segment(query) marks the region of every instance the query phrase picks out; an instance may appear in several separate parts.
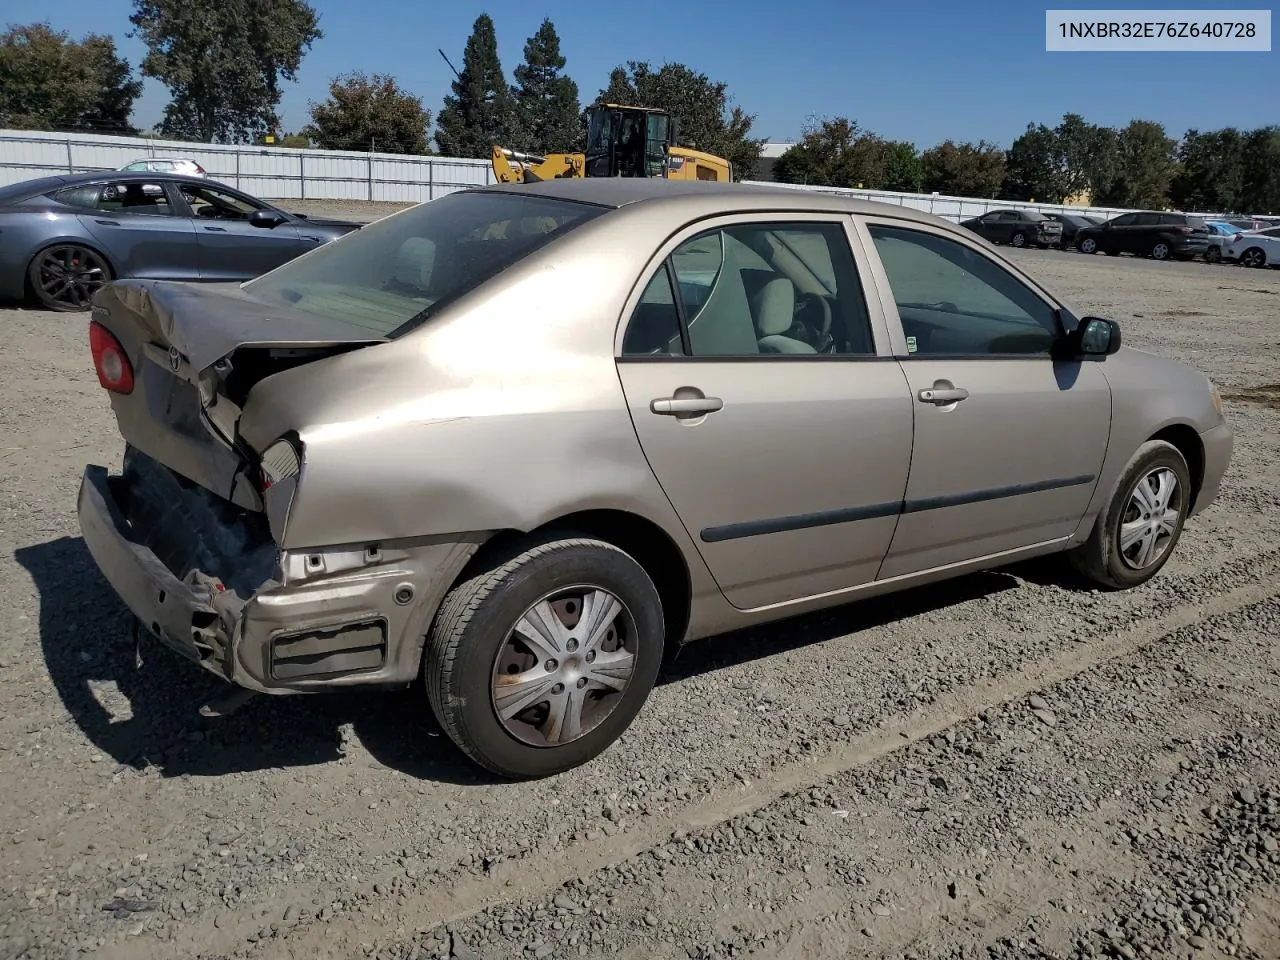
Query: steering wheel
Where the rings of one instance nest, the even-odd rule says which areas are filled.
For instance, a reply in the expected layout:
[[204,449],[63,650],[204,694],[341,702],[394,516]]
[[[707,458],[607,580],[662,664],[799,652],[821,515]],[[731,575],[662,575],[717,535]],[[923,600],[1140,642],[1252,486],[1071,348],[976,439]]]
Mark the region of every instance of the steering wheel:
[[801,293],[800,298],[801,305],[798,313],[802,324],[808,327],[814,326],[805,320],[810,313],[810,304],[816,302],[822,314],[820,323],[817,328],[817,343],[823,345],[818,348],[823,350],[829,341],[833,318],[830,305],[826,298],[817,293]]

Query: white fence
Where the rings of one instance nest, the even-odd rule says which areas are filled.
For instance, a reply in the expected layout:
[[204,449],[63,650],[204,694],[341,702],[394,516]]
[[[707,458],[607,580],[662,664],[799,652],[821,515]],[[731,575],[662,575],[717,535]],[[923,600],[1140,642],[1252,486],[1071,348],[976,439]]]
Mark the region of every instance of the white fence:
[[210,177],[267,199],[335,199],[389,201],[408,203],[430,200],[460,189],[495,182],[489,162],[483,160],[242,145],[222,145],[88,134],[65,134],[34,131],[0,130],[0,185],[51,175],[118,169],[131,161],[148,157],[189,157],[200,163]]
[[[488,160],[239,145],[221,145],[101,135],[0,130],[0,186],[42,176],[115,169],[142,157],[190,157],[200,163],[211,177],[266,199],[343,199],[414,203],[433,199],[458,190],[495,182]],[[949,196],[858,189],[771,184],[795,189],[846,195],[921,209],[954,221],[980,215],[994,208],[1012,208],[1113,217],[1127,209],[1023,203]],[[1207,218],[1218,214],[1200,213]]]

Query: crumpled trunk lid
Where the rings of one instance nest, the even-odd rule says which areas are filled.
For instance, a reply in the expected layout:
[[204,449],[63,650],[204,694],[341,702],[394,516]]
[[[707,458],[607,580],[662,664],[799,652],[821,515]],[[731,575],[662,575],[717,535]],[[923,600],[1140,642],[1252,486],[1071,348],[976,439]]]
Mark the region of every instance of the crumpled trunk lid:
[[359,327],[285,307],[268,306],[248,296],[235,284],[194,284],[147,280],[120,280],[107,285],[95,297],[92,316],[120,341],[133,366],[135,387],[130,394],[108,393],[122,437],[137,449],[212,492],[245,508],[261,510],[261,497],[253,477],[259,453],[244,442],[237,428],[247,394],[257,382],[279,371],[383,340]]

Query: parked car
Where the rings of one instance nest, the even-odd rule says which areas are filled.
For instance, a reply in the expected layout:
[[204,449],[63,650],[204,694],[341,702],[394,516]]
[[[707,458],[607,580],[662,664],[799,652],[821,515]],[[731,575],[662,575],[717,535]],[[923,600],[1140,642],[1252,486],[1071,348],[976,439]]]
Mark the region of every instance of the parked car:
[[1238,233],[1225,244],[1222,251],[1223,259],[1247,267],[1256,268],[1280,266],[1280,228],[1269,228],[1261,231]]
[[542,777],[598,756],[626,730],[652,690],[664,651],[713,635],[1044,554],[1066,559],[1091,585],[1120,590],[1148,582],[1171,557],[1187,519],[1215,501],[1234,443],[1216,391],[1200,372],[1152,353],[1123,348],[1115,321],[1084,315],[988,243],[943,219],[910,208],[782,188],[640,179],[583,178],[467,189],[388,217],[238,287],[120,279],[97,292],[89,333],[93,362],[125,444],[122,471],[87,465],[78,496],[79,528],[98,567],[142,628],[241,690],[276,693],[413,685],[419,678],[446,734],[475,762],[507,778]]
[[1222,249],[1227,240],[1241,232],[1238,228],[1232,226],[1227,222],[1210,220],[1205,222],[1209,232],[1208,246],[1204,255],[1206,262],[1215,263],[1222,260]]
[[1061,242],[1062,224],[1053,219],[1035,212],[1016,209],[992,210],[982,216],[962,221],[960,225],[995,243],[1007,244],[1021,248],[1031,244],[1044,248]]
[[1046,217],[1059,223],[1062,228],[1060,239],[1058,245],[1065,249],[1075,247],[1075,237],[1078,231],[1093,225],[1091,221],[1081,215],[1051,212],[1045,214]]
[[1123,214],[1094,227],[1079,230],[1076,235],[1076,246],[1082,252],[1089,254],[1100,252],[1111,256],[1126,253],[1162,260],[1173,258],[1190,259],[1207,251],[1209,244],[1209,230],[1201,218],[1185,214],[1155,211],[1143,211]]
[[146,158],[133,161],[118,169],[125,172],[149,172],[176,173],[185,175],[203,177],[208,175],[206,171],[196,160],[189,158]]
[[245,281],[361,226],[355,222],[313,219],[290,213],[217,181],[174,174],[100,172],[37,179],[0,188],[0,299],[21,300],[29,296],[48,310],[86,311],[93,293],[110,280],[124,278],[219,281]]

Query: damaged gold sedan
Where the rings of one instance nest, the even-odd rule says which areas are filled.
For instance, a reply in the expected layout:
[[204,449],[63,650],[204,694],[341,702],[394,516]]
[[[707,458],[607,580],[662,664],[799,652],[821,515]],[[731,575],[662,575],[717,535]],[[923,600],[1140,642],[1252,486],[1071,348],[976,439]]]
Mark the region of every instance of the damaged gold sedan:
[[651,692],[665,650],[699,638],[1047,553],[1061,553],[1097,585],[1120,589],[1148,581],[1167,562],[1188,517],[1214,501],[1233,446],[1215,391],[1199,372],[1121,345],[1114,322],[1078,315],[983,240],[947,222],[909,209],[783,189],[625,179],[589,179],[466,190],[392,215],[237,287],[123,279],[96,294],[89,334],[94,364],[127,448],[120,474],[88,465],[79,494],[80,529],[98,566],[144,630],[246,692],[285,693],[410,684],[421,677],[440,724],[470,758],[507,778],[547,776],[594,758],[626,731]]

